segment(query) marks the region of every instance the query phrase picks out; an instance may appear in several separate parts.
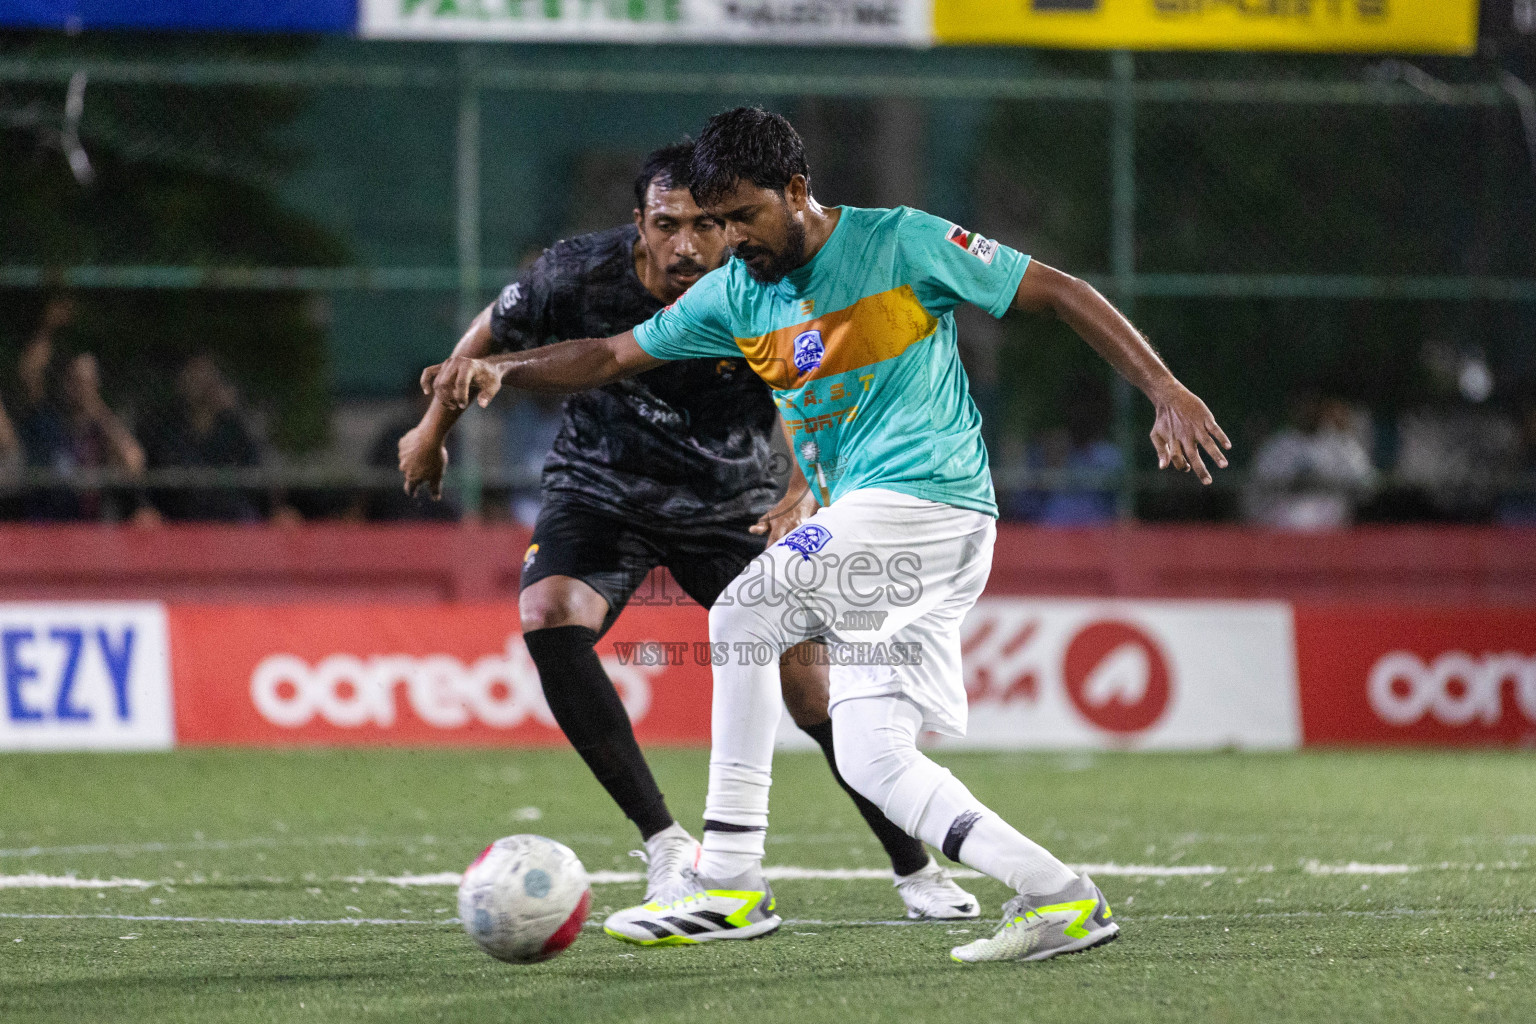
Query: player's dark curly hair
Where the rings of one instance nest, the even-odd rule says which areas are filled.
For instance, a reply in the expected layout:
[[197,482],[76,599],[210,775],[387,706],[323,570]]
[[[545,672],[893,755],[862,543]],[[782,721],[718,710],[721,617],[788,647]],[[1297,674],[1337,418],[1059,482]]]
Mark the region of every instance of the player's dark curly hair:
[[705,205],[719,201],[743,180],[759,187],[782,191],[796,174],[810,177],[801,137],[784,117],[758,108],[740,107],[713,116],[699,137],[693,156],[691,189],[696,202]]
[[653,180],[667,190],[689,187],[691,182],[691,165],[695,150],[695,143],[686,135],[681,141],[658,149],[648,155],[634,183],[637,208],[644,210],[647,192]]

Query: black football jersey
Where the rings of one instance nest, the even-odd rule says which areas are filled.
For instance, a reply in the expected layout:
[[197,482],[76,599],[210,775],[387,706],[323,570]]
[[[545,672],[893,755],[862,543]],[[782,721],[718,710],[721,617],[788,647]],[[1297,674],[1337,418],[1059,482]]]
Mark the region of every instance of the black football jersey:
[[[563,405],[563,424],[542,471],[546,499],[572,500],[618,515],[664,521],[726,522],[759,516],[778,497],[771,467],[771,433],[777,429],[777,414],[766,386],[742,358],[679,360],[604,387],[569,396]],[[492,311],[490,330],[501,351],[525,350],[565,339],[614,336],[646,320],[663,307],[636,276],[633,256],[638,230],[629,225],[556,242],[501,293]]]

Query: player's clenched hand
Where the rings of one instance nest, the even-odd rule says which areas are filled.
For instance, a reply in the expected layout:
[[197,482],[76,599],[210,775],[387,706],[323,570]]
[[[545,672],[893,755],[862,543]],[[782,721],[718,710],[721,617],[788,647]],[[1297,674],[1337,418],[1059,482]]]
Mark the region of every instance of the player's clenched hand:
[[1231,443],[1203,401],[1176,381],[1167,395],[1156,400],[1156,418],[1150,436],[1157,453],[1160,469],[1170,466],[1181,471],[1192,471],[1205,484],[1212,483],[1212,476],[1201,458],[1200,449],[1204,450],[1218,467],[1225,468],[1229,463],[1222,449],[1230,450]]
[[467,408],[473,397],[481,407],[486,407],[501,387],[501,375],[496,366],[486,360],[461,356],[454,356],[443,363],[428,367],[423,373],[421,381],[424,393],[435,396],[447,409],[462,410]]
[[766,536],[766,545],[771,546],[816,512],[820,506],[807,486],[802,486],[796,494],[796,488],[792,485],[785,495],[750,528],[750,532]]
[[448,462],[448,450],[436,432],[429,429],[422,423],[402,436],[398,444],[399,467],[404,476],[404,489],[406,494],[413,497],[423,490],[435,500],[441,498],[443,476]]

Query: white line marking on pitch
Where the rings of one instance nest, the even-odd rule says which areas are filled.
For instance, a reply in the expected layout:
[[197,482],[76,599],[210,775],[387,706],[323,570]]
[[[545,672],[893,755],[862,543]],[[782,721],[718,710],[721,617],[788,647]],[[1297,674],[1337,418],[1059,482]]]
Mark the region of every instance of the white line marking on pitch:
[[[216,924],[287,927],[330,926],[403,926],[436,927],[456,926],[461,923],[455,918],[428,920],[365,918],[318,919],[278,918],[273,919],[148,915],[13,913],[0,913],[2,920],[67,921],[91,920],[151,923]],[[1495,913],[1473,910],[1463,911],[1441,908],[1397,908],[1389,910],[1350,911],[1346,910],[1241,913],[1229,915],[1165,914],[1146,917],[1116,915],[1127,922],[1254,921],[1293,919],[1322,919],[1342,917],[1372,919],[1386,919],[1412,917],[1477,917],[1477,918],[1536,915],[1536,909],[1515,908]],[[931,925],[954,925],[951,921],[786,919],[783,924],[793,926],[845,927],[907,927]],[[601,921],[589,920],[584,927],[591,930],[601,927]]]
[[0,889],[9,888],[56,888],[79,889],[133,888],[142,889],[152,887],[159,883],[144,880],[116,878],[106,879],[80,879],[72,875],[52,876],[37,874],[24,874],[8,876],[0,875]]
[[460,923],[456,919],[419,920],[370,918],[316,919],[269,919],[173,916],[167,915],[55,914],[31,913],[0,913],[0,919],[73,921],[78,920],[102,920],[144,922],[229,924],[274,926],[393,925],[435,926]]
[[[182,880],[150,880],[116,877],[105,879],[34,873],[17,875],[0,875],[0,889],[145,889],[160,885],[185,885],[208,884],[206,879]],[[1273,873],[1272,864],[1238,868],[1216,865],[1157,865],[1101,863],[1071,865],[1075,870],[1102,877],[1160,878],[1207,877],[1218,875]],[[1427,871],[1523,870],[1528,866],[1521,862],[1500,862],[1468,864],[1447,862],[1425,865],[1360,863],[1326,864],[1311,860],[1302,862],[1301,871],[1312,876],[1353,875],[1399,875]],[[888,880],[891,876],[887,868],[814,868],[778,865],[765,868],[765,875],[772,881],[825,880],[835,881]],[[423,887],[457,887],[462,875],[457,871],[389,875],[358,875],[334,877],[324,881],[334,884],[387,884],[402,888]],[[589,873],[589,881],[595,885],[640,883],[646,879],[642,872],[601,870]],[[961,879],[981,878],[980,872],[958,867],[950,871],[953,877]],[[297,884],[296,880],[264,877],[258,880],[269,885]],[[225,878],[220,882],[230,884],[251,879]]]
[[[1088,872],[1093,875],[1132,877],[1185,877],[1223,874],[1233,869],[1214,865],[1123,865],[1106,863],[1074,865],[1075,870]],[[776,865],[765,868],[764,873],[770,881],[799,880],[822,880],[841,881],[864,880],[889,880],[892,874],[888,868],[833,868],[829,869]],[[458,885],[461,875],[455,872],[434,873],[387,876],[350,876],[340,880],[351,884],[384,882],[402,887],[421,886]],[[591,884],[629,884],[645,881],[643,872],[595,871],[588,874]],[[949,871],[954,878],[971,879],[983,877],[978,871],[955,867]]]
[[1306,873],[1314,875],[1380,875],[1409,874],[1423,869],[1419,866],[1404,864],[1371,864],[1352,861],[1341,865],[1327,865],[1311,859],[1303,863],[1303,869]]

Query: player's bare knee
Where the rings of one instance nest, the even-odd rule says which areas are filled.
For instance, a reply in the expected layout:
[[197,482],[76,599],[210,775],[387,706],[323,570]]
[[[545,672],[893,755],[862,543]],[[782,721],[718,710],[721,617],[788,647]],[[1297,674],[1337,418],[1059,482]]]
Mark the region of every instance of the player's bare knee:
[[545,580],[526,589],[519,595],[519,612],[523,633],[567,626],[584,626],[598,630],[606,611],[606,604],[596,592],[569,586],[547,585],[551,580]]
[[522,632],[527,633],[539,630],[579,624],[576,620],[574,610],[567,601],[535,600],[520,600],[519,607]]
[[811,644],[802,644],[785,652],[780,659],[780,673],[784,703],[792,719],[798,727],[804,728],[818,725],[827,721],[829,716],[829,687],[826,668],[815,656],[818,652]]

